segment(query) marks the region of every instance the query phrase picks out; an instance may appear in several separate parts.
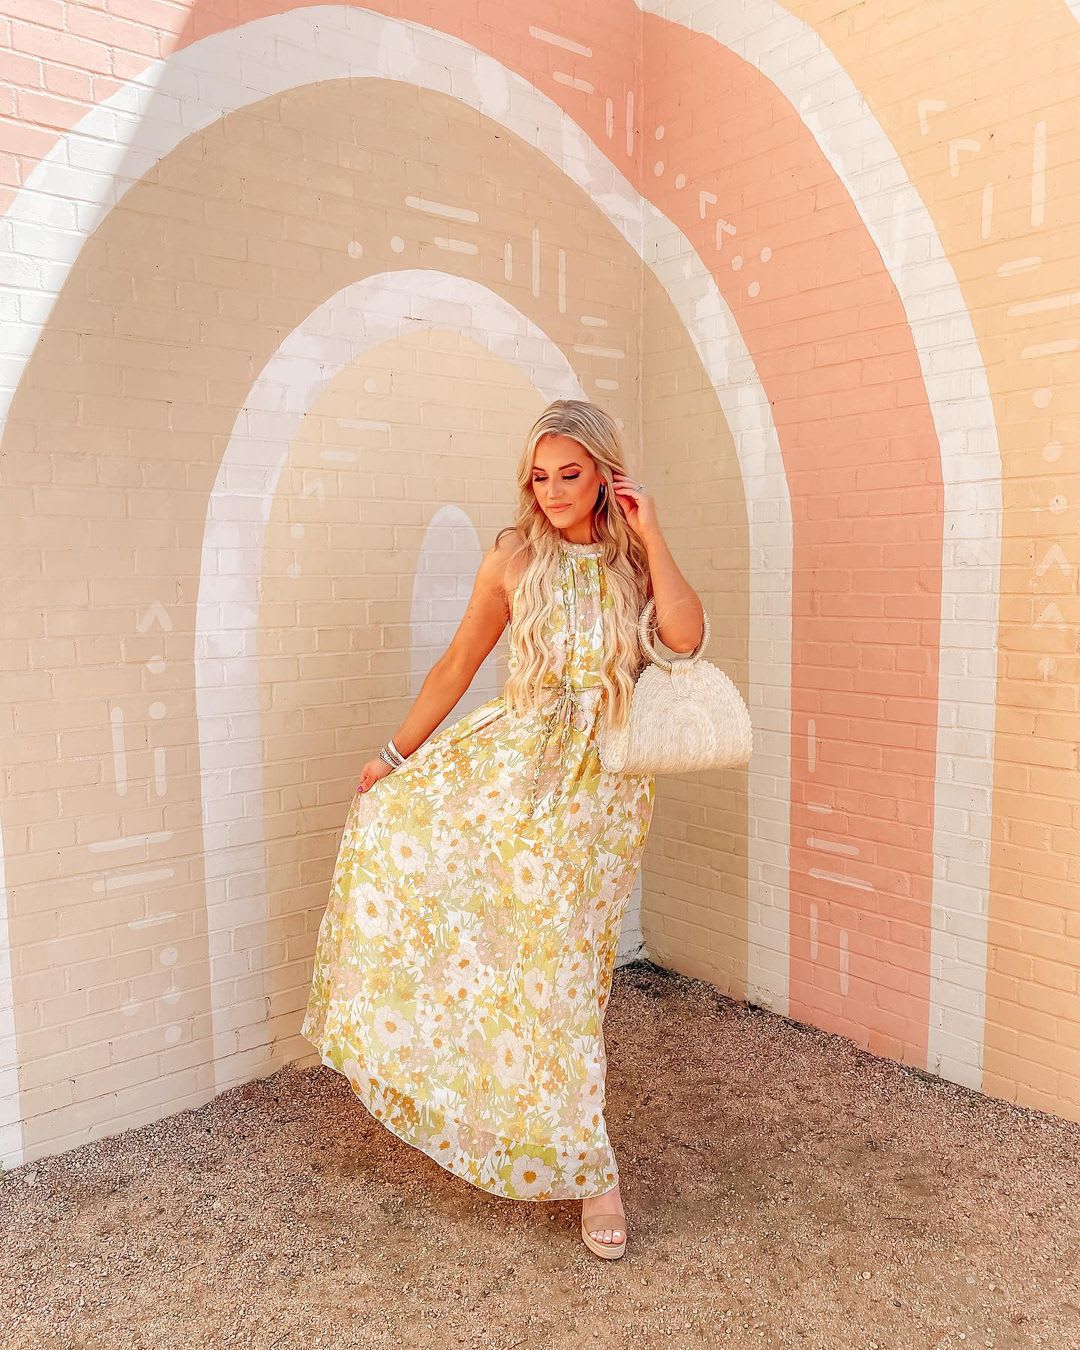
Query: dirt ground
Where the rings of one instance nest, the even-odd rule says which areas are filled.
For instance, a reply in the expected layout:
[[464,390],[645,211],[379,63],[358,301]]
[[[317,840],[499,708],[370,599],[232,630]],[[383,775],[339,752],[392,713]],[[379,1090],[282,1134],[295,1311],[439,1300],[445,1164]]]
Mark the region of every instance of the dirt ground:
[[426,1347],[701,1346],[826,1348],[1080,1346],[1080,1126],[991,1099],[861,1052],[846,1041],[726,999],[712,988],[639,962],[619,969],[604,1029],[608,1053],[608,1125],[618,1158],[630,1237],[626,1257],[609,1263],[590,1254],[578,1238],[579,1202],[516,1202],[473,1189],[388,1132],[356,1101],[343,1078],[324,1067],[290,1070],[227,1092],[205,1106],[7,1173],[0,1180],[0,1342],[6,1347]]

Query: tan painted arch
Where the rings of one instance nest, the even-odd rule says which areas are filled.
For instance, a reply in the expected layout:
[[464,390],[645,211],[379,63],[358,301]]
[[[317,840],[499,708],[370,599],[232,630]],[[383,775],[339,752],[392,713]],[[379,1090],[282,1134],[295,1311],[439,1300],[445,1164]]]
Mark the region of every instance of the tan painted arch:
[[[23,595],[52,620],[39,687],[58,696],[55,742],[68,760],[19,767],[17,785],[28,795],[37,781],[56,809],[40,823],[57,831],[60,876],[39,876],[33,860],[8,851],[18,1007],[42,996],[47,967],[76,966],[96,1011],[79,1017],[88,995],[44,1005],[55,1023],[17,1028],[27,1158],[112,1131],[115,1115],[127,1124],[205,1101],[213,1092],[205,881],[199,859],[201,778],[218,770],[198,754],[191,668],[203,520],[225,439],[255,375],[285,334],[327,297],[369,271],[437,261],[440,269],[480,275],[564,349],[583,382],[610,377],[610,360],[584,351],[581,315],[604,316],[635,369],[637,328],[630,302],[641,275],[636,255],[609,220],[541,154],[446,96],[360,81],[308,86],[241,110],[184,142],[104,220],[76,262],[13,404],[4,450],[17,476],[30,477],[38,455],[52,455],[62,481],[43,490],[41,516],[50,522],[44,574],[27,582]],[[444,229],[426,213],[407,207],[403,163],[343,163],[393,115],[420,155],[425,117],[449,128],[461,159],[429,170],[431,195],[481,204],[487,247],[473,259],[435,244]],[[271,998],[238,1005],[230,1035],[261,1038],[265,1018],[293,1018],[323,857],[300,854],[270,883],[285,895],[274,958],[296,976]],[[745,594],[710,589],[707,560],[687,560],[719,632],[735,636],[724,663],[743,682],[747,668]],[[738,495],[739,472],[721,411],[707,400],[694,413],[723,481]],[[282,808],[283,840],[289,816],[324,834],[340,823],[340,808],[317,796]],[[520,403],[494,411],[480,431],[490,447],[511,445],[521,426]],[[640,444],[634,388],[601,397],[623,416],[631,446]],[[261,635],[293,629],[292,614],[263,605]],[[534,294],[531,234],[541,207],[541,294]],[[494,156],[499,163],[500,201],[486,204],[483,177]],[[369,675],[372,698],[393,698],[394,671]],[[661,509],[673,517],[683,487],[657,481]],[[685,448],[649,442],[654,464],[685,459]],[[351,745],[330,754],[326,774],[339,779]],[[505,241],[529,261],[506,276]],[[244,783],[237,783],[237,839],[242,837]],[[573,261],[587,241],[590,267],[575,273]],[[678,855],[660,830],[658,860]],[[94,483],[77,478],[88,462],[99,466]],[[684,331],[681,350],[689,366],[697,360]],[[559,249],[567,255],[564,286],[558,282]],[[72,660],[77,642],[97,660]],[[493,533],[493,499],[480,516]],[[80,821],[79,833],[66,836],[64,821]],[[362,200],[350,189],[367,172]],[[439,440],[439,422],[420,429]]]

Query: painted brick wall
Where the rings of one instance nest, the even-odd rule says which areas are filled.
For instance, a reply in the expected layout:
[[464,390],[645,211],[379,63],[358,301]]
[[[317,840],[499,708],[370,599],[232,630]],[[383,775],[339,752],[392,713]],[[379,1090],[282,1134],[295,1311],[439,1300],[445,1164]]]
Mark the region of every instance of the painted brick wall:
[[[1062,4],[957,3],[946,18],[904,5],[791,4],[536,6],[241,7],[232,18],[203,5],[28,3],[0,24],[2,523],[2,794],[0,800],[0,1154],[9,1166],[200,1103],[227,1086],[313,1056],[297,1032],[333,858],[358,765],[398,722],[461,614],[481,551],[510,516],[516,447],[536,411],[559,394],[593,397],[617,414],[676,554],[712,617],[710,657],[737,679],[755,717],[755,756],[746,770],[659,781],[653,833],[622,945],[724,989],[976,1088],[1075,1118],[1080,1112],[1076,394],[1077,113],[1069,92],[1080,27]],[[490,696],[506,675],[503,643],[452,717]]]
[[[460,620],[481,553],[513,511],[513,466],[522,433],[551,397],[600,394],[637,447],[641,206],[627,193],[626,216],[601,211],[567,171],[589,143],[571,143],[550,103],[461,40],[358,11],[318,17],[299,11],[261,28],[169,39],[167,65],[84,117],[67,137],[58,111],[47,163],[14,162],[18,185],[5,241],[15,270],[3,474],[9,588],[5,608],[5,896],[4,1158],[35,1158],[190,1105],[313,1050],[297,1035],[334,857],[359,766],[401,721],[428,667]],[[451,716],[461,716],[505,680],[505,638]],[[24,129],[47,119],[12,80]],[[642,944],[637,905],[622,935],[624,957]],[[23,40],[23,49],[45,55],[44,23]],[[370,78],[409,66],[416,83]],[[637,24],[625,52],[633,76]]]
[[[745,674],[758,737],[750,771],[668,789],[661,798],[646,881],[646,941],[656,958],[796,1018],[982,1090],[1075,1119],[1080,1112],[1080,1012],[1077,433],[1078,110],[1071,86],[1080,43],[1075,7],[963,3],[940,8],[905,4],[669,5],[645,5],[641,176],[657,209],[646,214],[647,257],[696,335],[700,364],[675,357],[662,330],[645,349],[643,406],[649,468],[688,561],[703,522],[715,521],[717,550],[693,569],[695,583],[720,590],[728,662]],[[720,515],[708,453],[724,472],[733,445],[746,501],[741,532]],[[683,419],[711,383],[726,425],[714,434],[701,408],[689,449]],[[645,294],[645,333],[666,322],[665,304]]]

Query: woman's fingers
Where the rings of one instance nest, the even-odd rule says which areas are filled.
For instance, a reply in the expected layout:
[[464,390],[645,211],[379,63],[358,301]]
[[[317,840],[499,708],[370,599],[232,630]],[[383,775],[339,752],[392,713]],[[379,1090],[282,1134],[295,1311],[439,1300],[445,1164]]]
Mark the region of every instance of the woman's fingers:
[[366,792],[378,781],[391,771],[380,757],[369,761],[364,765],[357,786],[357,792]]

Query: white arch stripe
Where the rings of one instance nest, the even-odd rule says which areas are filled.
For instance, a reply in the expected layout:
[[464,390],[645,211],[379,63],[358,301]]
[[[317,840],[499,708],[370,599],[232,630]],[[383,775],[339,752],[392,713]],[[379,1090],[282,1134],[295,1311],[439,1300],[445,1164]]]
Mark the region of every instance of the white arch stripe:
[[[246,1026],[236,1023],[236,1009],[252,1005],[251,980],[268,975],[259,963],[248,969],[248,954],[269,942],[269,916],[265,872],[265,830],[255,807],[243,818],[243,844],[231,842],[232,806],[238,781],[251,803],[260,802],[263,752],[257,648],[258,591],[265,531],[282,470],[299,427],[322,389],[373,345],[444,323],[448,303],[482,316],[481,322],[456,329],[495,355],[519,367],[546,399],[583,396],[581,386],[561,350],[534,324],[486,286],[466,279],[421,268],[372,275],[335,294],[290,333],[264,367],[237,417],[207,507],[196,618],[195,676],[203,791],[203,835],[207,899],[211,1002],[216,1093],[266,1072],[274,1033],[268,1021]],[[231,935],[242,927],[248,930],[243,951],[233,952]],[[243,896],[230,898],[228,886],[244,875]],[[233,726],[242,718],[246,735],[228,734],[225,719]],[[263,932],[262,943],[250,946],[251,925]]]
[[[1002,504],[1001,465],[993,406],[981,354],[963,296],[927,208],[906,175],[902,161],[856,86],[817,33],[773,0],[636,0],[639,8],[709,36],[762,73],[794,106],[839,178],[883,258],[907,314],[940,444],[944,492],[940,669],[935,785],[930,1019],[927,1068],[975,1089],[981,1085],[985,1026],[986,935],[989,906]],[[955,375],[959,353],[963,374]]]
[[[743,484],[749,528],[749,705],[754,731],[754,750],[748,769],[747,914],[746,993],[750,1000],[784,1015],[788,1010],[790,943],[789,871],[790,843],[790,798],[792,522],[789,492],[769,400],[726,304],[688,239],[665,222],[663,255],[650,266],[671,299],[714,386],[732,436]],[[646,256],[650,256],[651,220],[646,218]]]
[[[483,557],[483,550],[475,525],[461,505],[448,504],[438,508],[425,527],[418,555],[411,602],[411,645],[408,695],[415,700],[430,670],[452,638],[465,613],[473,581]],[[432,731],[432,736],[497,694],[496,648],[483,660],[466,694]],[[448,596],[437,582],[453,582],[453,593]]]
[[[235,109],[306,82],[376,75],[408,80],[457,97],[533,144],[587,192],[640,256],[643,251],[642,203],[635,190],[560,108],[523,79],[461,41],[419,26],[343,6],[322,6],[269,17],[210,37],[151,66],[61,137],[18,194],[0,228],[0,257],[7,251],[15,277],[22,277],[23,257],[11,253],[16,230],[21,250],[31,244],[44,260],[40,277],[13,290],[25,303],[23,323],[9,326],[7,348],[12,357],[1,367],[0,412],[6,416],[18,379],[70,268],[89,235],[133,184],[186,137]],[[693,274],[700,276],[718,318],[704,338],[695,337],[741,454],[743,446],[758,446],[751,463],[740,463],[747,494],[751,550],[760,557],[762,533],[775,529],[775,503],[782,502],[788,519],[787,486],[766,399],[756,380],[754,391],[727,389],[723,345],[749,365],[750,358],[722,297],[681,234],[676,232]],[[763,608],[759,603],[760,572],[751,573],[751,642],[749,704],[759,730],[749,772],[750,817],[766,817],[778,791],[787,794],[787,775],[775,776],[775,765],[787,761],[788,743],[760,717],[771,676],[765,651],[783,649],[790,636],[790,573],[781,566],[779,574],[786,591],[775,590]],[[772,840],[752,831],[749,843],[750,875],[773,878],[768,903],[777,906],[776,920],[750,927],[751,955],[760,941],[765,951],[781,932],[786,951],[787,840]],[[755,997],[780,1011],[786,1011],[787,963],[768,972]],[[42,221],[42,201],[67,202],[80,197],[77,229]],[[787,682],[770,697],[774,719],[790,694]],[[243,70],[244,88],[221,81],[220,70]],[[754,514],[753,502],[774,503],[765,520]],[[690,332],[695,333],[695,315],[679,311]],[[722,327],[722,344],[712,335]]]

